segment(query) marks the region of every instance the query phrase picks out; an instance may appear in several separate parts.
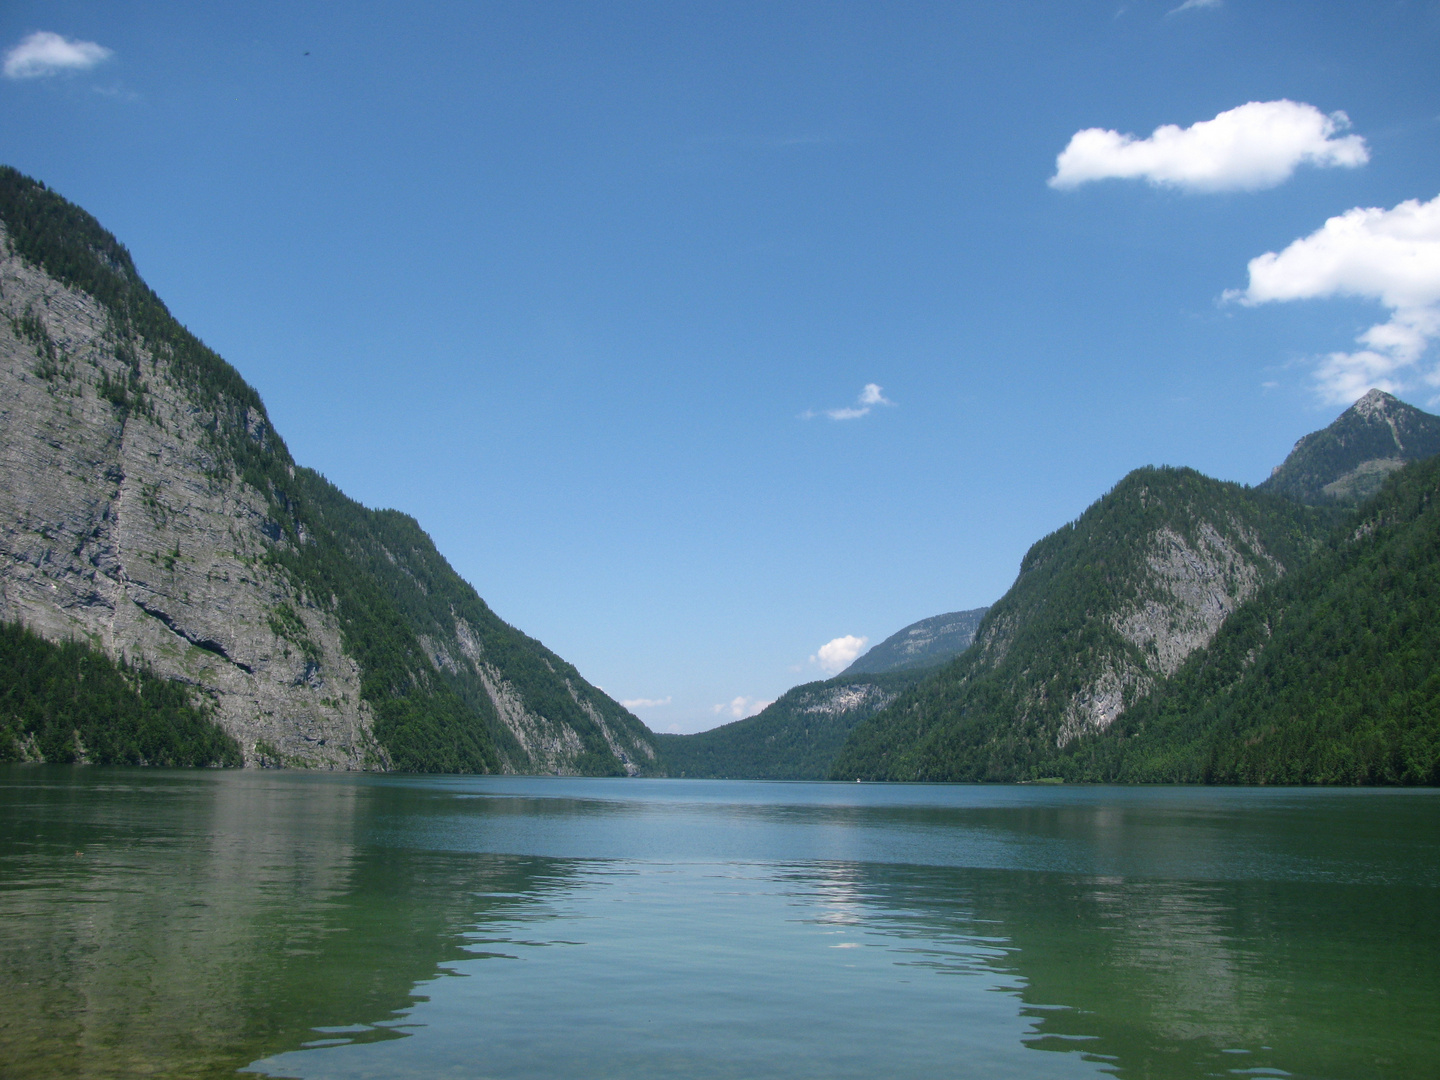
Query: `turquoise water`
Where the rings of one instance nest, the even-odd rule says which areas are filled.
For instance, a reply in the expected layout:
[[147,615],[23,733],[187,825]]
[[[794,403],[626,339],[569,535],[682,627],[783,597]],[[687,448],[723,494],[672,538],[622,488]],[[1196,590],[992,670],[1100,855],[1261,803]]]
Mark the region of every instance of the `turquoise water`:
[[518,778],[428,778],[11,766],[0,768],[0,1072],[7,1076],[535,1077],[1196,1077],[1201,1076],[1434,1077],[1440,1057],[1440,792],[866,785]]

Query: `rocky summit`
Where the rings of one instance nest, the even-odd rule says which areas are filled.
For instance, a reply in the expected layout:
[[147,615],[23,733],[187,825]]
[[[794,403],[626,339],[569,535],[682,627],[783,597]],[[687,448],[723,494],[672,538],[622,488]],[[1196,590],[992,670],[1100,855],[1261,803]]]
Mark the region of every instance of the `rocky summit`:
[[1428,414],[1379,389],[1372,389],[1326,428],[1304,436],[1261,487],[1308,504],[1355,504],[1376,493],[1387,476],[1410,462],[1424,460],[1440,452],[1440,417]]
[[644,725],[544,646],[504,623],[449,566],[414,520],[393,511],[369,511],[294,462],[254,390],[229,365],[181,327],[137,274],[127,251],[87,213],[8,167],[0,170],[0,616],[51,642],[75,642],[188,688],[192,701],[233,737],[246,764],[339,769],[635,774],[656,769],[654,739]]

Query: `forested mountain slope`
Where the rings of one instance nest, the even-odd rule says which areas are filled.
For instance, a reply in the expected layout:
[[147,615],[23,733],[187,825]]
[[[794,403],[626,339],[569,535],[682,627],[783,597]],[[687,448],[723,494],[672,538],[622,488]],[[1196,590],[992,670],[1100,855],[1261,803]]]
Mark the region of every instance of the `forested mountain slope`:
[[1015,584],[985,615],[972,648],[854,729],[831,769],[834,777],[909,780],[1005,780],[1030,778],[1073,740],[1105,730],[1213,639],[1228,614],[1316,551],[1336,511],[1310,508],[1270,493],[1213,480],[1189,469],[1147,468],[1134,471],[1076,520],[1035,544],[1024,558]]
[[0,569],[0,620],[21,624],[53,643],[70,639],[189,688],[192,701],[234,738],[247,763],[332,768],[623,774],[650,771],[656,760],[652,737],[644,725],[539,643],[502,622],[452,569],[413,519],[393,511],[371,511],[348,499],[318,474],[296,466],[258,396],[234,369],[182,327],[138,276],[128,252],[90,216],[14,169],[0,168]]
[[1045,769],[1073,779],[1167,782],[1374,784],[1440,784],[1440,457],[1396,471],[1376,495],[1338,528],[1317,557],[1295,573],[1261,591],[1232,615],[1207,651],[1195,655],[1170,681],[1124,716],[1106,736],[1081,740]]
[[841,677],[863,674],[874,674],[912,668],[927,668],[941,665],[964,651],[973,641],[980,622],[988,608],[981,608],[933,616],[913,623],[887,638],[859,657],[841,673]]
[[666,769],[671,776],[686,777],[770,779],[825,779],[834,757],[853,727],[895,699],[897,694],[923,676],[921,669],[870,675],[842,675],[792,688],[756,715],[703,732],[686,735],[661,734],[656,736]]

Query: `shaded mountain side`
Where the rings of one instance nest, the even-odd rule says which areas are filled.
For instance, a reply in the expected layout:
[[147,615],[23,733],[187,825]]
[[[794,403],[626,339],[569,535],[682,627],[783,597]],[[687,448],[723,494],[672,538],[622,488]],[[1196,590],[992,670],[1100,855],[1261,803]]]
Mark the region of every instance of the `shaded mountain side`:
[[826,778],[833,758],[854,726],[893,700],[898,693],[925,675],[919,669],[872,675],[842,676],[794,687],[756,715],[707,731],[689,735],[659,734],[655,736],[668,774],[674,777],[797,780]]
[[[639,719],[583,679],[572,664],[502,621],[448,563],[413,518],[394,510],[371,511],[346,497],[314,471],[297,468],[294,483],[306,513],[292,518],[297,539],[308,523],[325,528],[334,539],[331,547],[295,544],[277,551],[275,559],[297,579],[341,597],[342,629],[377,697],[386,697],[385,673],[402,680],[404,670],[425,664],[432,702],[414,702],[417,711],[451,698],[462,716],[482,719],[507,770],[612,775],[651,771],[655,758],[651,734]],[[387,650],[408,633],[416,654],[402,660]],[[423,730],[424,716],[409,728],[410,715],[397,709],[398,730]],[[388,732],[380,708],[376,738]]]
[[1009,780],[1029,778],[1053,758],[1055,750],[1087,734],[1104,731],[1212,639],[1232,610],[1315,552],[1337,512],[1208,478],[1190,469],[1144,468],[1131,473],[1076,520],[1032,546],[1010,591],[986,613],[971,648],[854,729],[831,768],[833,777],[908,780]]
[[920,620],[904,628],[868,650],[841,673],[842,677],[863,674],[873,674],[912,668],[925,668],[939,666],[965,650],[972,642],[981,619],[988,608],[981,608],[944,614]]
[[539,643],[503,623],[450,567],[412,518],[359,506],[313,471],[297,467],[256,394],[233,368],[181,326],[139,276],[127,251],[87,213],[10,168],[0,170],[0,619],[21,623],[49,641],[77,640],[110,657],[142,658],[155,674],[190,685],[240,747],[248,764],[470,772],[639,773],[654,768],[655,748],[644,725]]
[[1334,532],[1324,550],[1304,568],[1261,591],[1231,617],[1208,649],[1198,654],[1155,694],[1121,718],[1109,733],[1080,741],[1055,758],[1055,774],[1084,780],[1269,784],[1440,784],[1440,457],[1393,473],[1380,492]]
[[1430,415],[1380,390],[1372,389],[1326,428],[1301,438],[1286,459],[1260,487],[1309,504],[1339,503],[1355,504],[1375,493],[1389,474],[1411,461],[1423,460],[1440,452],[1440,417]]

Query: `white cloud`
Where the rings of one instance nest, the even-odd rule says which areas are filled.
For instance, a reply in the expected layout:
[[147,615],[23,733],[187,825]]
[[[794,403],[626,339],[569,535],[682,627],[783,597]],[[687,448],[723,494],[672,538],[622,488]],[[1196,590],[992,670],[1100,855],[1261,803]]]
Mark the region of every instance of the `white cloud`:
[[85,70],[95,66],[112,55],[112,51],[96,43],[68,39],[50,31],[40,31],[31,34],[6,53],[3,68],[4,75],[9,78],[20,79],[48,76],[67,71]]
[[869,637],[846,635],[831,640],[819,648],[816,653],[809,658],[811,663],[817,664],[830,675],[837,674],[849,666],[861,653],[868,643]]
[[1349,127],[1349,119],[1343,111],[1325,115],[1311,105],[1285,100],[1267,102],[1250,102],[1183,129],[1175,125],[1161,125],[1147,139],[1095,127],[1077,132],[1057,158],[1057,172],[1048,182],[1054,188],[1071,189],[1087,182],[1112,178],[1145,180],[1152,184],[1199,192],[1263,189],[1280,185],[1302,164],[1355,167],[1368,162],[1368,150],[1362,136],[1338,134]]
[[672,698],[670,695],[663,699],[652,699],[640,698],[623,700],[619,703],[625,708],[631,710],[639,708],[652,708],[665,706],[671,704]]
[[1374,325],[1355,340],[1364,347],[1351,353],[1330,353],[1315,370],[1321,397],[1333,405],[1348,405],[1374,386],[1395,394],[1416,385],[1416,379],[1430,387],[1440,387],[1440,364],[1426,362],[1426,352],[1440,334],[1440,195],[1426,203],[1411,198],[1390,210],[1358,206],[1332,219],[1280,252],[1267,252],[1250,260],[1250,286],[1227,292],[1225,299],[1252,305],[1291,300],[1319,300],[1326,297],[1356,297],[1380,302],[1391,311],[1390,320]]
[[[882,389],[878,384],[868,383],[863,388],[857,399],[857,405],[825,410],[823,414],[833,420],[849,420],[867,416],[875,405],[892,406],[896,403],[884,397]],[[812,419],[818,414],[812,410],[808,410],[800,415],[802,419]]]
[[742,719],[757,714],[773,702],[773,700],[764,700],[741,696],[737,696],[728,703],[715,704],[711,709],[717,715],[727,712],[735,719]]
[[1247,305],[1342,296],[1376,300],[1392,312],[1388,321],[1372,326],[1356,339],[1364,348],[1354,352],[1329,354],[1315,371],[1321,395],[1328,403],[1348,405],[1374,386],[1395,393],[1413,386],[1416,378],[1429,387],[1440,388],[1440,364],[1423,362],[1432,342],[1440,336],[1440,198],[1429,201],[1407,200],[1390,209],[1355,208],[1328,220],[1316,232],[1295,241],[1279,253],[1268,252],[1248,262],[1249,287],[1224,294]]
[[1223,0],[1185,0],[1178,6],[1167,13],[1171,15],[1178,14],[1189,10],[1210,9],[1222,7]]

